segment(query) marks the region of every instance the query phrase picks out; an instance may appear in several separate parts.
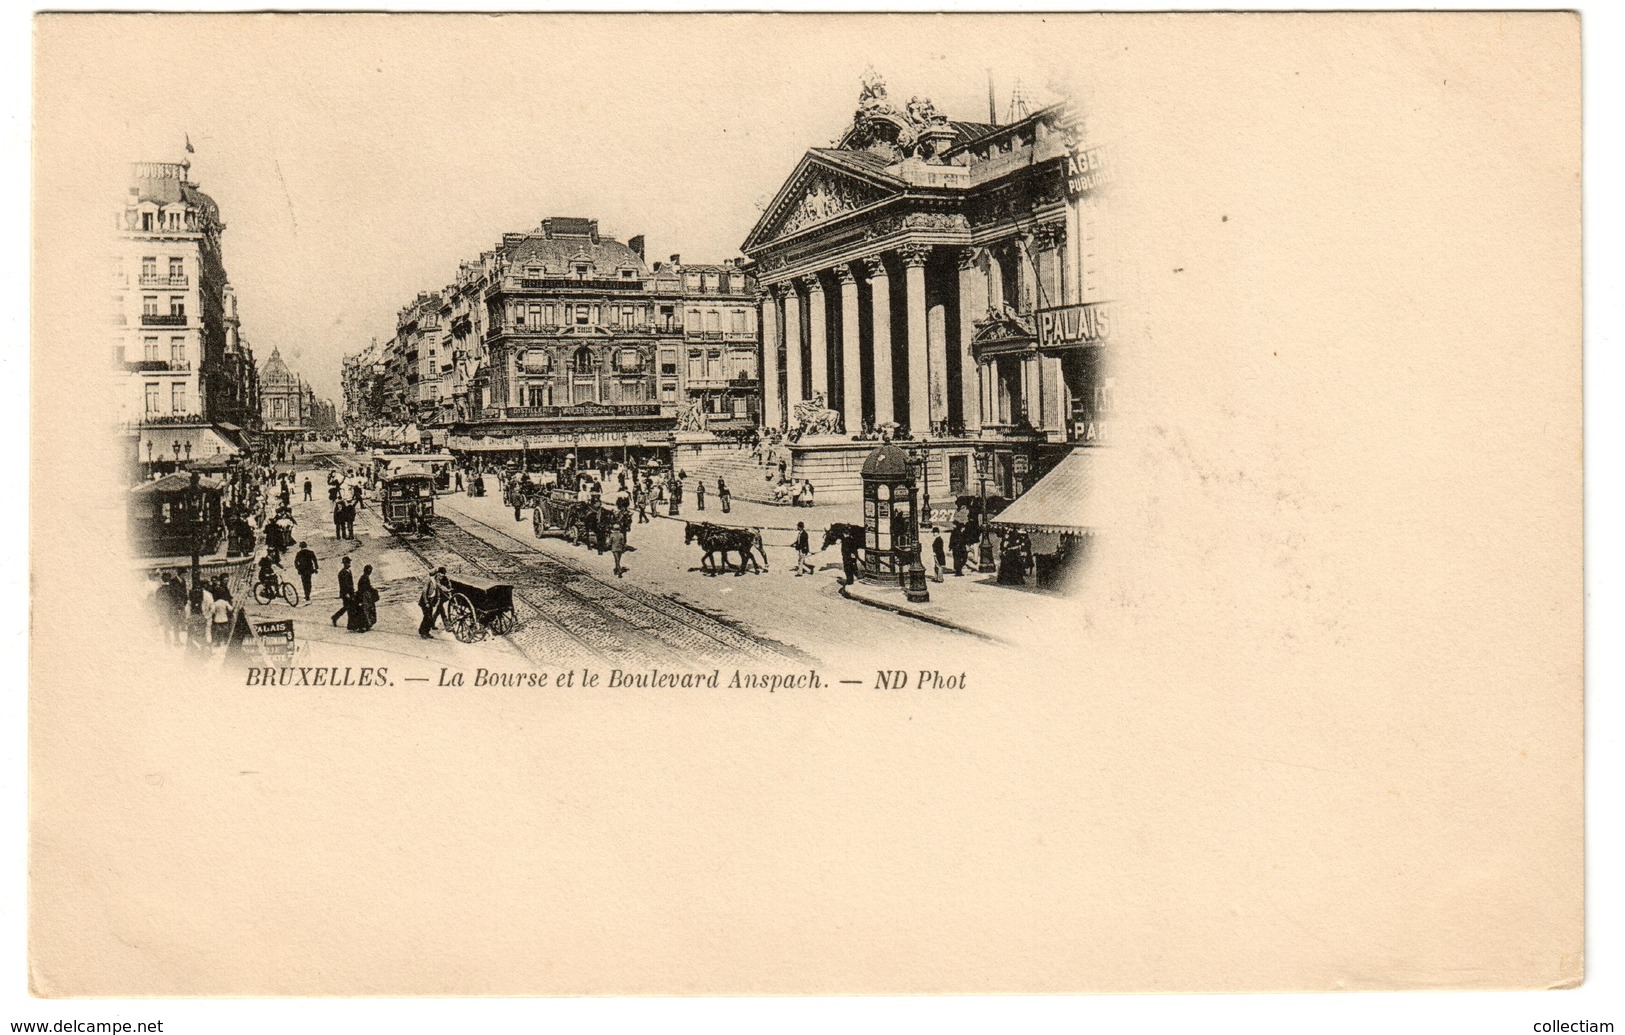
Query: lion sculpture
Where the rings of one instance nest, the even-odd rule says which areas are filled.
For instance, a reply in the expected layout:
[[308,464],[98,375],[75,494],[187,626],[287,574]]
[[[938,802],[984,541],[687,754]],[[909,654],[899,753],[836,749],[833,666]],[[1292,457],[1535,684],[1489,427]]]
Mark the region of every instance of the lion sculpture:
[[797,404],[793,412],[794,425],[803,436],[838,434],[841,428],[841,417],[839,412],[827,406],[823,393],[816,393],[813,398]]

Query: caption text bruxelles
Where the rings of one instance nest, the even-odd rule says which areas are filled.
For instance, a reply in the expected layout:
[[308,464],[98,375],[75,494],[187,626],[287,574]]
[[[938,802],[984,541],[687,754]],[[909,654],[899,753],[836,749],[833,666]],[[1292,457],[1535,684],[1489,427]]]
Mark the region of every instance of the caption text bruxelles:
[[[481,667],[468,671],[440,666],[435,676],[400,676],[404,682],[429,683],[437,687],[596,689],[681,689],[818,690],[836,683],[886,690],[966,690],[968,673],[931,670],[879,670],[861,679],[826,680],[818,671],[810,669],[780,672],[760,672],[715,669],[699,672],[577,668],[558,670],[498,670]],[[381,667],[257,666],[245,670],[245,686],[390,687],[397,685],[389,670]]]

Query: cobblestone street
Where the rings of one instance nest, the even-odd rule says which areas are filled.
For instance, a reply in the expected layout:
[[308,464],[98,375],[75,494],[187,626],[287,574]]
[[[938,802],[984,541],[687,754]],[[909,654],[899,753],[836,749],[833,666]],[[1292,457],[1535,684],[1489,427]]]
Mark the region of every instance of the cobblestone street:
[[[964,647],[965,635],[841,597],[838,550],[814,553],[815,573],[796,578],[788,532],[773,529],[807,521],[816,546],[828,521],[848,519],[839,507],[789,509],[738,503],[726,518],[713,507],[703,517],[734,522],[772,521],[764,534],[771,566],[763,573],[708,575],[700,568],[700,550],[683,544],[684,521],[662,516],[633,526],[623,577],[615,578],[612,557],[555,537],[535,537],[528,510],[519,522],[494,492],[478,498],[454,492],[437,497],[436,536],[407,540],[388,534],[370,503],[358,517],[354,544],[334,539],[324,481],[331,464],[347,462],[341,454],[318,454],[293,465],[299,485],[308,477],[319,490],[311,503],[296,494],[297,536],[316,552],[321,566],[310,605],[248,605],[254,621],[292,618],[303,655],[313,663],[367,664],[370,653],[453,667],[534,667],[560,662],[673,669],[725,665],[769,669],[813,666],[855,639],[894,647],[906,657],[929,659],[933,652]],[[512,633],[465,645],[437,627],[433,643],[417,638],[417,598],[424,575],[438,565],[452,573],[512,584],[520,626]],[[380,595],[378,625],[366,634],[352,633],[328,620],[337,606],[336,575],[346,554],[357,572],[369,564]]]

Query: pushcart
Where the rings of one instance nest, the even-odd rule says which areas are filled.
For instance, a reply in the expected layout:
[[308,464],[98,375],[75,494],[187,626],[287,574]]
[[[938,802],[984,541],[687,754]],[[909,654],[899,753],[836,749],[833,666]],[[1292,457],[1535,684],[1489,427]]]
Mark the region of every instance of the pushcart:
[[513,601],[513,589],[511,585],[463,575],[449,577],[453,594],[445,607],[445,625],[460,642],[471,643],[482,639],[488,634],[505,635],[519,627]]

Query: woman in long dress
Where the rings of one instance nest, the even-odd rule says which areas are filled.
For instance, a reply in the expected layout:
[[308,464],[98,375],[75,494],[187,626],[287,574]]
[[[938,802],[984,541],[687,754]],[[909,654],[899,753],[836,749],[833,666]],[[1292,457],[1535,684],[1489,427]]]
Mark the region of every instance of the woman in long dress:
[[372,565],[366,565],[356,587],[355,601],[349,612],[348,619],[348,627],[351,631],[366,632],[376,624],[376,601],[378,595],[372,585],[371,577]]

